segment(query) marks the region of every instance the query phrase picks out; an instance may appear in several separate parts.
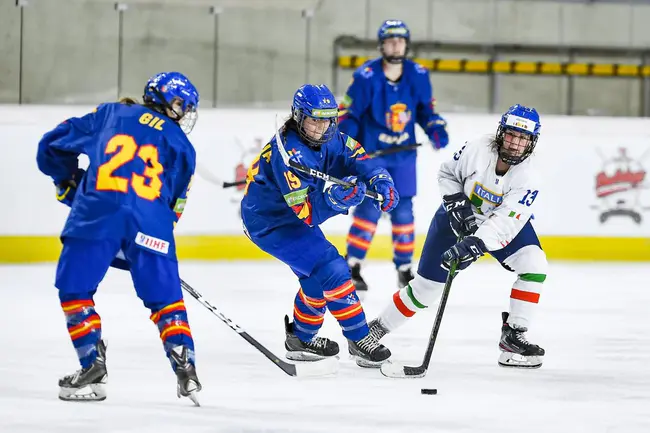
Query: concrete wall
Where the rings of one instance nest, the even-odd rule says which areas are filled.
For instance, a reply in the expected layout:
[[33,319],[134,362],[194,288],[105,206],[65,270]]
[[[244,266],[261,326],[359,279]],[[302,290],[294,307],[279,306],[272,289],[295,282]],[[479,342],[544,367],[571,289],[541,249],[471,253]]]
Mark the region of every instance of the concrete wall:
[[[536,0],[409,0],[403,3],[392,0],[323,0],[312,19],[308,37],[307,23],[299,10],[304,6],[313,6],[317,0],[256,1],[251,8],[251,0],[204,2],[224,5],[217,21],[206,6],[188,6],[189,1],[177,0],[182,6],[131,5],[123,14],[123,58],[120,81],[118,69],[119,21],[113,2],[101,0],[29,0],[22,17],[23,45],[22,92],[20,88],[20,51],[21,13],[14,0],[0,0],[0,102],[15,103],[21,95],[23,103],[94,103],[117,97],[119,83],[121,95],[139,95],[148,76],[160,70],[180,70],[190,76],[200,90],[204,105],[211,105],[215,94],[219,106],[243,105],[289,100],[295,89],[306,81],[332,83],[332,40],[341,33],[373,38],[380,21],[387,18],[402,18],[411,27],[414,39],[431,39],[449,41],[566,44],[645,47],[650,45],[650,6],[627,3],[570,3]],[[579,78],[574,81],[574,112],[619,115],[635,115],[639,112],[641,85],[636,80]],[[506,76],[499,78],[499,110],[515,102],[531,104],[546,112],[565,113],[568,78]],[[485,111],[488,105],[487,77],[446,74],[431,74],[440,110]],[[343,70],[338,91],[342,93],[351,72]],[[215,50],[218,62],[214,71]],[[546,60],[567,60],[557,57]]]

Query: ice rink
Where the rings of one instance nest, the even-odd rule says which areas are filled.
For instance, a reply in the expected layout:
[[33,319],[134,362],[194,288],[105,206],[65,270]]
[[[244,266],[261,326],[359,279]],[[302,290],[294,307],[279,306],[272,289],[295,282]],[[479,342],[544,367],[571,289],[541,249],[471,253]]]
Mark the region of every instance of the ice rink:
[[[54,265],[0,267],[3,307],[0,337],[0,433],[36,432],[262,432],[556,432],[623,433],[650,432],[650,266],[646,264],[584,264],[552,262],[529,339],[547,349],[543,368],[529,371],[507,370],[497,366],[500,312],[507,308],[513,276],[492,260],[483,260],[456,277],[428,375],[422,379],[387,379],[376,370],[360,370],[347,356],[347,347],[335,320],[328,314],[321,335],[336,339],[342,348],[339,375],[314,379],[290,378],[188,295],[185,299],[196,344],[198,374],[203,386],[200,409],[175,396],[175,377],[163,352],[158,332],[132,288],[129,273],[111,269],[95,299],[108,346],[108,399],[100,403],[67,403],[58,400],[57,378],[79,368],[53,284]],[[290,312],[298,282],[284,265],[269,262],[189,263],[180,263],[183,278],[249,333],[279,355],[284,355],[283,315]],[[420,363],[435,313],[434,307],[384,339],[396,359]],[[364,272],[372,289],[363,302],[368,318],[376,317],[395,291],[395,275],[390,262],[370,262]],[[420,395],[420,388],[438,388],[438,396]]]

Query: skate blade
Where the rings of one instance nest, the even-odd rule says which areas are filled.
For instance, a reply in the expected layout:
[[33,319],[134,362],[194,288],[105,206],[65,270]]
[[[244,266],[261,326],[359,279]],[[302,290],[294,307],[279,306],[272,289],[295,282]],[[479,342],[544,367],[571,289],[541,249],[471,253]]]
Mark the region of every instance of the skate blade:
[[188,398],[194,403],[196,407],[200,407],[201,406],[196,395],[197,393],[196,391],[193,391],[189,392]]
[[103,384],[90,384],[80,388],[71,388],[61,387],[59,393],[59,399],[65,401],[83,402],[102,401],[106,399],[107,395],[105,390]]
[[331,375],[335,375],[339,369],[339,363],[338,356],[332,356],[319,361],[314,362],[300,363],[295,365],[297,377],[318,377]]
[[499,366],[507,368],[534,369],[541,368],[543,361],[543,356],[524,356],[519,354],[508,352],[502,352],[499,358],[498,362]]
[[331,356],[329,357],[316,354],[304,351],[287,351],[285,357],[290,360],[295,361],[312,362],[319,361],[332,358],[338,359],[338,355]]
[[381,361],[371,361],[356,355],[350,355],[352,359],[354,359],[355,362],[357,366],[364,368],[375,369],[379,369],[384,364],[388,362],[389,362],[388,359]]

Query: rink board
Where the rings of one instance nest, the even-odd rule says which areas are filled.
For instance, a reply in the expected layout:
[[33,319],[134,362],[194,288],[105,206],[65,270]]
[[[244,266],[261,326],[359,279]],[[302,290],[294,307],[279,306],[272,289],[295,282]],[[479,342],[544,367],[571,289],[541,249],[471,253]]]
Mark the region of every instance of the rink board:
[[[541,240],[542,246],[550,260],[616,261],[650,261],[650,238],[615,238],[542,236]],[[231,236],[179,236],[177,240],[177,250],[180,259],[193,260],[267,260],[273,258],[261,250],[243,235],[233,235]],[[0,252],[0,263],[27,263],[56,261],[62,247],[58,237],[17,236],[0,238],[2,245]],[[368,254],[368,259],[392,259],[392,249],[391,240],[388,235],[378,235],[374,240]],[[345,236],[341,235],[328,236],[342,254],[345,254]],[[416,240],[415,258],[419,258],[424,241],[424,236],[418,236]]]
[[[650,166],[650,119],[549,116],[542,115],[542,133],[535,152],[535,162],[542,176],[534,205],[534,226],[550,259],[650,261],[650,185],[648,173]],[[199,121],[190,138],[197,151],[197,170],[184,214],[176,229],[179,257],[183,259],[217,260],[264,259],[268,257],[243,236],[238,207],[244,190],[224,189],[209,181],[217,176],[223,181],[235,180],[238,166],[240,175],[275,131],[275,115],[285,117],[289,112],[251,109],[202,109]],[[59,234],[70,209],[55,200],[53,183],[37,169],[35,158],[37,143],[43,134],[64,119],[85,114],[93,107],[31,106],[0,106],[0,146],[4,156],[0,161],[0,170],[4,185],[16,185],[3,190],[3,209],[0,213],[0,263],[55,261],[60,250]],[[437,176],[439,166],[468,140],[495,132],[499,115],[450,113],[446,115],[451,142],[447,148],[436,152],[426,145],[419,150],[417,171],[418,193],[413,200],[416,236],[416,257],[420,251],[432,216],[440,205]],[[325,234],[343,252],[352,217],[348,215],[331,218],[322,227]],[[390,224],[387,218],[380,221],[369,258],[391,259]],[[425,142],[422,132],[417,130],[417,142]]]

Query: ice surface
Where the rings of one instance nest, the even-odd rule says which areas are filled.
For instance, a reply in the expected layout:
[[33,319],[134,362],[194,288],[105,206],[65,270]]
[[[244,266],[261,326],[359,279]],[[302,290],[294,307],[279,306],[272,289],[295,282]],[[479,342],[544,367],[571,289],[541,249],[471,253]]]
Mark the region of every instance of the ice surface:
[[[377,370],[361,370],[343,353],[340,372],[334,377],[302,379],[287,376],[189,296],[185,297],[196,345],[198,373],[205,389],[198,395],[203,407],[195,408],[188,399],[178,400],[175,394],[175,378],[163,352],[156,327],[148,320],[149,314],[134,293],[128,273],[111,269],[95,298],[108,345],[108,399],[100,403],[68,403],[57,400],[57,379],[79,368],[53,285],[55,265],[0,267],[0,292],[3,305],[0,323],[0,433],[37,432],[247,432],[572,432],[650,432],[650,266],[646,264],[596,264],[552,263],[529,339],[548,351],[542,369],[529,371],[508,370],[497,367],[500,312],[507,308],[513,275],[487,259],[462,272],[454,283],[429,372],[424,379],[404,380],[384,378]],[[279,355],[283,355],[283,315],[290,312],[298,284],[292,273],[281,264],[266,262],[225,262],[217,263],[180,263],[183,278],[249,333]],[[384,339],[396,360],[420,363],[435,311],[434,307]],[[371,287],[363,305],[369,318],[375,317],[390,299],[397,279],[390,263],[370,262],[363,272]],[[335,320],[328,314],[321,335],[336,339],[344,351],[347,347]],[[438,388],[438,395],[420,395],[420,388]]]

